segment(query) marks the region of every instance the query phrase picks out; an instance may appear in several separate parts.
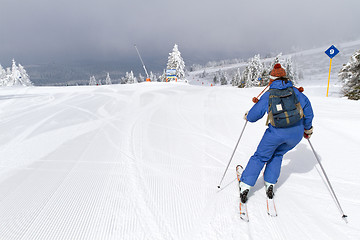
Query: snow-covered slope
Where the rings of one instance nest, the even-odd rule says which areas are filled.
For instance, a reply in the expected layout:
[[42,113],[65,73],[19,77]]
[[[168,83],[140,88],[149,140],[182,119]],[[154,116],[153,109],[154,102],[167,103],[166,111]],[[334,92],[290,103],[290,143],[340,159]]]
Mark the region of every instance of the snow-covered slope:
[[0,239],[358,239],[360,235],[360,186],[358,170],[359,164],[358,160],[360,103],[338,98],[327,98],[308,92],[316,114],[314,123],[315,131],[312,141],[332,182],[345,211],[349,216],[349,224],[344,223],[324,183],[313,155],[306,141],[301,142],[296,149],[286,155],[276,194],[278,218],[267,217],[262,178],[258,182],[250,196],[249,205],[250,223],[240,221],[238,207],[239,200],[235,172],[235,164],[245,164],[254,151],[265,129],[265,120],[248,126],[220,191],[217,187],[244,123],[241,115],[252,106],[251,100],[261,89],[240,89],[228,87],[196,87],[184,84],[144,83],[143,84],[90,87],[2,89],[0,97],[1,120],[0,214]]
[[[248,206],[250,222],[246,223],[240,219],[238,190],[236,181],[235,166],[239,164],[245,165],[254,151],[266,128],[264,119],[248,125],[221,188],[217,188],[244,124],[243,115],[252,105],[251,98],[257,95],[262,88],[242,89],[231,87],[206,87],[177,83],[144,83],[138,84],[83,87],[58,87],[0,88],[0,239],[207,239],[360,239],[360,213],[359,136],[360,102],[339,98],[339,86],[332,82],[329,97],[325,98],[327,78],[323,81],[320,74],[316,79],[318,84],[304,82],[305,92],[311,100],[315,112],[314,134],[311,140],[324,166],[345,212],[348,216],[349,224],[344,222],[324,182],[324,178],[308,143],[304,140],[284,157],[282,172],[276,188],[276,203],[279,216],[274,218],[267,216],[263,183],[261,176],[251,193]],[[309,62],[313,58],[304,56],[304,62]]]
[[[307,50],[300,51],[288,54],[283,54],[281,60],[291,57],[294,62],[297,69],[303,76],[303,78],[300,83],[303,84],[315,86],[319,86],[327,83],[329,73],[330,59],[325,53],[325,50],[331,46],[329,45]],[[188,77],[190,84],[210,86],[213,82],[214,74],[220,70],[228,73],[229,80],[235,74],[237,69],[244,70],[248,63],[245,62],[235,64],[206,68],[191,72],[189,77]],[[338,85],[337,75],[343,64],[347,63],[349,61],[350,57],[355,51],[360,49],[360,39],[355,41],[342,43],[334,43],[335,47],[340,50],[339,54],[334,57],[332,61],[331,74],[331,83]],[[261,60],[266,64],[272,62],[273,58],[266,58]],[[203,78],[200,77],[205,70],[207,76]]]

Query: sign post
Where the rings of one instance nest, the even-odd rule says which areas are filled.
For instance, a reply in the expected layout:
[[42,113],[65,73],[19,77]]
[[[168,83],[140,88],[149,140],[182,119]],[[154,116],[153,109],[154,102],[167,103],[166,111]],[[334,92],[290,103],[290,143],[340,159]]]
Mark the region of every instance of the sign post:
[[330,78],[331,69],[332,59],[334,57],[339,53],[339,51],[333,44],[332,46],[328,48],[325,52],[330,58],[330,62],[329,71],[328,81],[326,97],[328,97],[329,88]]
[[177,82],[176,69],[167,69],[166,72],[166,82],[167,82],[173,79]]

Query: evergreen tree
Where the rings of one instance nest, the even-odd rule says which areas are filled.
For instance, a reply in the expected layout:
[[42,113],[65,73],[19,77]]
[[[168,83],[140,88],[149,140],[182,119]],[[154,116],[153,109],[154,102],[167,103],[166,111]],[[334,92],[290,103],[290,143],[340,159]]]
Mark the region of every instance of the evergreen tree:
[[124,76],[120,78],[120,84],[126,84],[126,76]]
[[112,83],[109,73],[108,72],[105,80],[105,84],[107,85],[111,85]]
[[[286,60],[281,61],[282,53],[279,53],[273,60],[270,64],[266,71],[266,73],[264,72],[265,75],[264,76],[266,81],[268,82],[264,85],[268,84],[269,77],[268,79],[269,74],[272,70],[275,64],[280,63],[285,70],[286,72],[287,77],[294,83],[296,83],[299,78],[299,75],[297,71],[296,66],[292,58],[291,57],[284,59]],[[267,78],[266,76],[267,74]]]
[[242,75],[241,82],[240,80],[241,84],[243,82],[244,83],[244,87],[252,87],[259,86],[260,84],[259,78],[261,78],[263,74],[264,70],[264,66],[261,62],[259,53],[258,55],[256,55],[248,61],[248,64],[245,69]]
[[128,71],[127,73],[126,71],[125,76],[123,79],[123,83],[126,84],[128,83],[130,76],[129,77],[130,73]]
[[221,72],[220,79],[220,84],[223,85],[227,85],[228,83],[227,75],[226,72]]
[[176,69],[176,75],[178,79],[184,79],[185,77],[185,64],[180,52],[178,49],[178,45],[176,44],[175,44],[172,52],[170,53],[169,54],[167,66],[167,69]]
[[8,81],[8,77],[6,73],[6,71],[0,64],[0,86],[5,86]]
[[31,81],[30,80],[29,76],[23,66],[20,63],[17,67],[15,60],[13,58],[12,63],[12,67],[6,69],[6,72],[0,64],[0,85],[3,86],[31,86],[33,85]]
[[348,97],[348,99],[356,100],[360,100],[360,50],[358,50],[351,56],[350,61],[346,64],[344,64],[338,75],[340,80],[342,81],[343,85],[342,89],[344,96]]
[[268,85],[270,80],[270,76],[268,68],[267,69],[264,65],[264,67],[260,77],[260,86],[266,86]]
[[21,85],[20,82],[20,80],[21,76],[15,61],[13,58],[12,63],[11,72],[12,73],[8,74],[8,81],[6,85],[9,86],[16,86]]
[[166,71],[164,68],[163,73],[159,78],[160,82],[166,82]]
[[291,57],[285,60],[285,69],[287,77],[294,83],[296,83],[298,79],[298,75],[292,59]]
[[216,72],[215,73],[215,77],[214,75],[213,81],[214,85],[216,85],[220,83],[222,85],[226,85],[227,83],[227,77],[225,72],[221,69],[220,69]]
[[97,85],[97,80],[96,82],[95,76],[91,76],[89,81],[89,85],[93,85],[91,86],[96,85]]
[[9,67],[6,68],[7,82],[6,81],[7,85],[10,80],[10,77],[12,73],[11,68]]
[[151,82],[156,82],[157,80],[157,78],[155,74],[151,71],[150,70],[150,75],[149,75]]
[[4,77],[6,75],[6,71],[5,70],[0,63],[0,78]]
[[219,83],[219,79],[217,75],[216,73],[213,79],[214,86],[215,85],[218,83]]
[[240,81],[241,77],[240,69],[238,68],[236,72],[231,81],[231,85],[234,86],[238,86],[240,85]]
[[282,53],[279,53],[274,59],[270,65],[269,68],[269,74],[273,68],[274,68],[275,64],[280,63],[280,59],[282,55]]
[[18,69],[20,73],[20,81],[22,86],[32,86],[33,84],[30,80],[30,78],[25,69],[21,64],[18,64]]
[[139,73],[138,80],[138,82],[144,82],[145,80],[144,75],[143,77],[141,73]]
[[205,78],[207,75],[206,70],[204,70],[200,76],[200,78]]
[[132,70],[130,73],[126,72],[125,81],[128,85],[129,84],[137,83],[137,81],[136,76],[135,78]]

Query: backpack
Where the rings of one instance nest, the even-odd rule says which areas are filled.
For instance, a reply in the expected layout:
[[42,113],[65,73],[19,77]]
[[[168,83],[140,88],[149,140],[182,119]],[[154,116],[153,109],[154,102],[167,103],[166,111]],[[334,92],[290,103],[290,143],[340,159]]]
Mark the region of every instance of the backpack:
[[290,127],[294,125],[303,118],[304,114],[301,106],[292,87],[289,87],[285,89],[270,89],[268,114],[266,125],[270,124],[275,127],[279,128],[283,128]]

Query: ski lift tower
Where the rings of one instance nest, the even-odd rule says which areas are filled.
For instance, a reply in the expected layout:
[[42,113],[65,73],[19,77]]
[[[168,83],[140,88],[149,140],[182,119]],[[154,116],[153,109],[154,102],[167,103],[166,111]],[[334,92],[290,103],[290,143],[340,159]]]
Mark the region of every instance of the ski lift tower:
[[141,61],[143,67],[145,71],[146,75],[147,79],[146,77],[146,82],[151,82],[151,80],[149,76],[143,61],[136,45],[135,43],[134,46],[136,50]]

